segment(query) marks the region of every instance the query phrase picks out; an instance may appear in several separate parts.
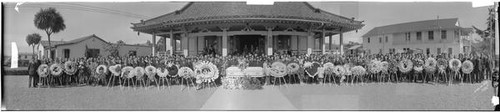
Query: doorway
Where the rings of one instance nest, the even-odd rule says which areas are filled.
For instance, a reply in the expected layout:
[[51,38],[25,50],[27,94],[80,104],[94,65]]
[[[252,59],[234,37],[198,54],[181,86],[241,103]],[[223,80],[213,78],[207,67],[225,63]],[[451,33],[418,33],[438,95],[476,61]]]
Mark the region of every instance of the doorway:
[[233,53],[234,54],[260,54],[264,53],[265,41],[264,36],[260,35],[235,35],[237,36],[233,36],[234,46],[233,46],[235,50]]

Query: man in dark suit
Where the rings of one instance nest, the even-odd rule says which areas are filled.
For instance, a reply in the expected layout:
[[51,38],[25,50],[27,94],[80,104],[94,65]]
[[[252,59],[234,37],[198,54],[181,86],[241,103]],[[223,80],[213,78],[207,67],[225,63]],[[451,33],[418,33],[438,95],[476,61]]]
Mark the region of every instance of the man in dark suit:
[[39,77],[37,71],[38,68],[40,64],[40,60],[36,59],[36,57],[33,57],[30,61],[29,65],[28,66],[29,81],[27,82],[29,82],[29,86],[30,88],[33,87],[37,87],[37,86],[39,79],[38,79]]

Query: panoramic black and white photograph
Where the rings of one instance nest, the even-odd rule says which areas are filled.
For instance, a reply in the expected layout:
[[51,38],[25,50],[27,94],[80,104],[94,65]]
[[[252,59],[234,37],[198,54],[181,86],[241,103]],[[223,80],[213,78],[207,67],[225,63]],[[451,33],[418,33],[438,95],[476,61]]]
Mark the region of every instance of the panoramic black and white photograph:
[[243,110],[257,111],[261,110],[294,111],[306,110],[357,111],[412,111],[500,110],[499,42],[498,31],[498,1],[480,5],[471,1],[449,2],[438,1],[402,2],[353,1],[276,1],[267,3],[244,1],[159,1],[107,2],[11,2],[2,2],[2,35],[1,106],[3,111],[177,111],[232,111]]

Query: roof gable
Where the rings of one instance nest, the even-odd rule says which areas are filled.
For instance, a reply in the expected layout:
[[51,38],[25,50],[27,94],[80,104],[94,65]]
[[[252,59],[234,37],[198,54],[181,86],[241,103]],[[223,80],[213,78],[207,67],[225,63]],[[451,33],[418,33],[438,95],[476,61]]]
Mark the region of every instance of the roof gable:
[[458,18],[452,18],[448,19],[440,19],[428,20],[411,22],[395,24],[391,25],[376,27],[374,28],[364,35],[361,37],[368,37],[373,36],[386,34],[397,33],[415,31],[425,30],[442,29],[461,28],[458,23]]
[[64,45],[68,45],[82,42],[83,41],[94,38],[98,38],[96,39],[103,41],[105,43],[110,44],[110,43],[97,36],[94,34],[92,35],[83,37],[68,41],[62,44],[55,45],[57,46]]
[[348,18],[333,14],[313,7],[306,2],[275,2],[274,5],[248,5],[244,2],[191,2],[179,10],[175,11],[161,16],[144,21],[144,25],[156,24],[168,21],[191,20],[200,19],[208,19],[220,17],[263,17],[286,18],[304,18],[317,19],[349,23],[354,22],[349,18]]

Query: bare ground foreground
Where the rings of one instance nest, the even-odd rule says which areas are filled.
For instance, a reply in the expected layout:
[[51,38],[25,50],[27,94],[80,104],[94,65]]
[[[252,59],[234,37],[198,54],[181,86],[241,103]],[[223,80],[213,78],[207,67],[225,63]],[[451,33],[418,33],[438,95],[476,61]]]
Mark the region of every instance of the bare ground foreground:
[[490,82],[486,82],[473,84],[456,84],[448,86],[442,84],[404,83],[393,84],[391,83],[372,83],[361,85],[342,85],[342,86],[314,84],[307,84],[303,85],[297,84],[282,86],[266,86],[261,90],[226,90],[221,87],[208,89],[196,90],[192,88],[182,90],[184,86],[172,86],[169,90],[168,88],[160,89],[153,87],[136,89],[115,87],[110,89],[99,86],[95,87],[91,86],[55,88],[27,88],[27,76],[8,76],[3,77],[3,105],[8,110],[492,110],[494,106],[490,103],[493,92]]

